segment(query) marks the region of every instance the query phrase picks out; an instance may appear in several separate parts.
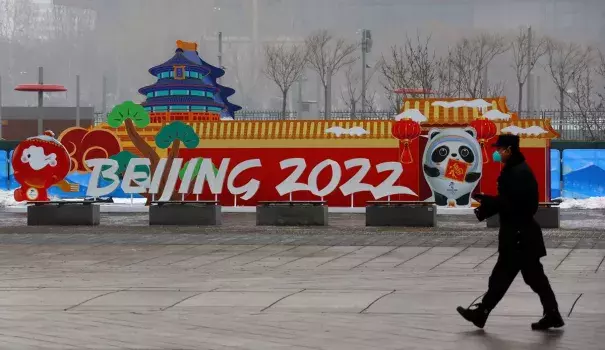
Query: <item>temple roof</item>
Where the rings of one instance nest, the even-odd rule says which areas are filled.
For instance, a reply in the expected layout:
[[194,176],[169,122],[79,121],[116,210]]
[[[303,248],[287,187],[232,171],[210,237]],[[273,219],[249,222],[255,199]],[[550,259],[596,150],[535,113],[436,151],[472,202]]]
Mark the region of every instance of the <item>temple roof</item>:
[[[470,98],[428,98],[424,99],[405,99],[404,106],[402,112],[408,110],[415,109],[421,112],[428,120],[421,124],[425,131],[433,127],[444,127],[467,126],[474,120],[483,116],[484,109],[477,107],[451,107],[447,108],[437,105],[432,105],[436,102],[442,102],[449,103],[466,101],[469,102],[475,100]],[[510,120],[493,120],[498,128],[498,134],[501,129],[512,130],[505,128],[513,126],[518,128],[513,128],[519,135],[525,138],[544,138],[549,139],[558,138],[559,135],[552,127],[549,120],[541,119],[519,119],[515,113],[510,113],[506,103],[506,97],[492,97],[480,99],[492,105],[486,108],[485,112],[492,110],[497,110],[506,114],[510,114]],[[542,129],[541,133],[537,134],[532,134],[530,130],[524,133],[520,131],[528,129],[532,127]],[[502,133],[509,133],[505,131]]]
[[202,106],[217,107],[222,109],[226,107],[224,104],[220,104],[216,102],[212,99],[207,97],[195,96],[164,96],[162,97],[158,97],[150,98],[146,101],[140,104],[143,106],[160,106],[177,105],[198,106]]
[[177,49],[176,53],[172,58],[165,62],[157,66],[151,68],[149,71],[154,76],[164,71],[168,70],[172,70],[174,66],[185,66],[187,69],[201,73],[204,75],[211,73],[211,69],[191,61],[185,57],[184,53],[181,49]]
[[200,79],[170,80],[164,79],[159,81],[152,85],[146,86],[140,89],[139,88],[139,93],[145,95],[149,92],[153,91],[171,89],[196,89],[211,92],[218,92],[219,88],[203,83]]

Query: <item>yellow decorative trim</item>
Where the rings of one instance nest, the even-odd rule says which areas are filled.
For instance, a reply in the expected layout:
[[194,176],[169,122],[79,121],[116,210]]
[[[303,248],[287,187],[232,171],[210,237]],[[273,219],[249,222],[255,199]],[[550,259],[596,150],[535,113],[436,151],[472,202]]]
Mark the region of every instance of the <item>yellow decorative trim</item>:
[[520,147],[523,148],[544,148],[546,147],[548,143],[548,139],[540,138],[521,138],[520,141]]

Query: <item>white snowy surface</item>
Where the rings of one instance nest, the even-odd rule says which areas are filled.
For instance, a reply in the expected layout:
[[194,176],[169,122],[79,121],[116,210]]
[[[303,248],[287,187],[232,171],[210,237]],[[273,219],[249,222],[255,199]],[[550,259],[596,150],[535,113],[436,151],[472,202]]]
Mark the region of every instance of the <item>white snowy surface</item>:
[[484,110],[492,106],[492,104],[482,99],[476,99],[471,101],[465,100],[459,100],[450,102],[446,101],[436,101],[431,104],[434,106],[440,106],[446,108],[459,108],[463,107],[472,108],[480,108]]
[[20,205],[14,199],[13,191],[0,190],[0,208],[2,208],[11,206],[15,206]]
[[334,126],[325,130],[325,133],[330,133],[335,134],[338,138],[342,135],[356,136],[360,136],[365,135],[370,133],[362,127],[353,127],[349,129],[343,128],[338,126]]
[[533,135],[540,135],[548,132],[542,128],[538,126],[532,126],[528,128],[523,128],[513,125],[512,125],[502,129],[501,132],[510,133],[516,135],[522,134]]
[[563,201],[560,205],[560,208],[565,209],[605,209],[605,197],[593,197],[585,199],[563,199]]
[[498,120],[509,120],[511,119],[511,115],[506,113],[501,112],[497,110],[493,109],[483,114],[483,117],[489,120],[495,121]]
[[409,109],[405,111],[396,116],[395,115],[395,120],[398,121],[404,119],[410,119],[416,122],[421,123],[428,121],[428,118],[421,113],[418,109]]

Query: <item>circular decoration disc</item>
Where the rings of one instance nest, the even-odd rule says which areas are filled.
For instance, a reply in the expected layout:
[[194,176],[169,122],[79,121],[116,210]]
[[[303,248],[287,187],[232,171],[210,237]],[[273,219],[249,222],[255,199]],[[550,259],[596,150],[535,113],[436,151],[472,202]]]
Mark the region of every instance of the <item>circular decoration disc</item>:
[[26,194],[27,198],[31,201],[35,201],[38,197],[39,194],[37,189],[33,188],[31,188],[27,190]]

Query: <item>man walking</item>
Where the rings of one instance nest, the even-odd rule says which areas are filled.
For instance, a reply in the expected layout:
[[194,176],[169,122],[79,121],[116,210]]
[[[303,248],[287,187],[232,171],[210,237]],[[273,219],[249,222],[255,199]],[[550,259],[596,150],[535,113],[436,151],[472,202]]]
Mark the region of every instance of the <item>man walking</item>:
[[540,226],[534,219],[539,204],[538,184],[519,147],[519,137],[515,135],[501,135],[493,146],[498,149],[493,153],[493,161],[505,163],[498,180],[498,196],[478,195],[474,197],[482,205],[474,210],[479,222],[496,214],[500,215],[499,245],[498,243],[499,257],[489,279],[488,289],[481,302],[468,308],[458,307],[460,315],[478,327],[483,328],[490,313],[503,297],[520,271],[524,280],[539,297],[544,310],[544,317],[539,321],[531,325],[533,330],[543,330],[565,326],[559,311],[555,295],[545,274],[540,259],[547,255]]

